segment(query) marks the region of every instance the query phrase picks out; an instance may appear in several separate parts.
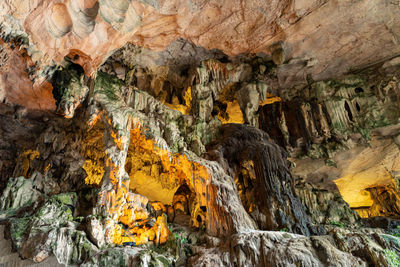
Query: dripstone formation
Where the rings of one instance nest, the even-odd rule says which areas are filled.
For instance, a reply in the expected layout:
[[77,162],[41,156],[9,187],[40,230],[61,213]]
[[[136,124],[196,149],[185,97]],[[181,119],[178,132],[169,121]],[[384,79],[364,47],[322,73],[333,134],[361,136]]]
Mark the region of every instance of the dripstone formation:
[[0,265],[79,266],[398,266],[400,262],[400,87],[399,4],[392,1],[276,1],[219,1],[49,0],[27,1],[10,0],[0,4],[0,169]]

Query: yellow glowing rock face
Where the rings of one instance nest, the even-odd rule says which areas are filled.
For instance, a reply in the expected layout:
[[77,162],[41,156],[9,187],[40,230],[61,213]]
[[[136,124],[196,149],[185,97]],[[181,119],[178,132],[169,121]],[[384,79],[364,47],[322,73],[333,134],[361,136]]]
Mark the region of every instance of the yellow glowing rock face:
[[[196,192],[198,206],[205,206],[207,202],[206,195],[207,186],[210,175],[205,167],[191,161],[184,155],[171,153],[156,146],[153,140],[147,140],[138,127],[131,130],[130,143],[128,150],[125,168],[131,179],[125,179],[125,170],[113,162],[111,158],[106,158],[105,163],[109,178],[114,187],[111,191],[104,191],[99,195],[100,203],[110,216],[106,224],[106,238],[117,244],[122,244],[126,242],[133,242],[137,245],[144,244],[151,241],[157,244],[165,243],[171,234],[169,230],[164,216],[157,216],[155,224],[151,227],[146,226],[151,219],[146,207],[149,199],[162,199],[167,203],[171,203],[177,188],[185,182],[192,191]],[[167,211],[162,202],[153,202],[152,204],[155,210]],[[117,134],[110,134],[113,138],[117,139],[115,143],[122,149],[125,145]],[[202,214],[203,221],[207,221],[207,214]],[[147,182],[145,186],[139,187],[142,182]],[[129,192],[129,189],[133,189],[135,193]],[[125,225],[126,229],[122,228],[121,223]],[[138,194],[147,195],[145,197]]]
[[149,196],[150,201],[160,201],[166,204],[171,204],[174,194],[178,188],[179,184],[173,187],[174,188],[169,188],[163,187],[162,182],[159,181],[160,177],[155,177],[144,174],[142,171],[138,171],[133,174],[132,179],[130,185],[130,189],[143,195]]
[[138,194],[136,194],[128,192],[126,197],[127,205],[125,205],[123,213],[121,217],[120,218],[120,222],[130,227],[133,227],[136,221],[143,221],[148,219],[149,218],[149,214],[147,210],[146,211],[146,206],[148,202],[147,198]]
[[136,128],[131,131],[131,143],[128,150],[128,155],[126,163],[126,169],[131,179],[129,187],[137,193],[147,196],[152,201],[160,201],[165,204],[171,204],[175,193],[179,186],[186,182],[193,191],[198,192],[198,196],[202,198],[202,205],[205,205],[206,200],[203,194],[206,190],[206,182],[209,177],[208,171],[205,167],[191,161],[184,155],[177,154],[172,156],[168,151],[164,151],[156,147],[153,140],[147,140],[141,133],[140,128]]
[[94,162],[90,160],[86,160],[83,166],[83,168],[85,171],[87,175],[87,176],[85,179],[85,183],[88,184],[95,185],[99,185],[104,175],[104,168],[95,162]]
[[165,243],[168,239],[168,238],[171,234],[167,226],[167,223],[164,216],[159,216],[157,219],[155,226],[157,227],[152,227],[157,229],[156,239],[156,243]]
[[30,168],[30,162],[36,158],[38,158],[40,154],[37,150],[27,150],[21,154],[22,164],[22,172],[20,175],[25,177],[28,178],[30,178],[27,176],[30,176],[29,170]]
[[[98,123],[95,128],[91,129],[86,137],[82,143],[82,154],[85,159],[85,162],[83,168],[88,176],[85,179],[85,184],[99,186],[104,175],[104,157],[105,159],[103,134],[104,130],[102,124]],[[95,125],[99,121],[96,119]]]
[[163,102],[165,105],[172,109],[176,110],[180,112],[184,115],[189,115],[192,107],[191,101],[192,103],[191,87],[189,86],[186,90],[184,94],[184,98],[186,105],[184,105],[177,103],[172,103],[172,104]]
[[148,213],[145,209],[142,209],[138,210],[134,208],[126,208],[124,211],[123,215],[120,218],[120,222],[129,227],[130,227],[134,226],[136,221],[142,221],[148,219],[149,214]]
[[226,112],[228,116],[228,118],[225,118],[219,114],[218,116],[220,120],[223,124],[232,123],[238,123],[243,124],[244,122],[244,120],[243,115],[237,100],[232,101],[234,102],[227,102],[227,107]]
[[363,150],[362,152],[352,158],[344,171],[342,177],[334,181],[338,188],[344,200],[353,208],[362,207],[370,207],[373,203],[369,192],[365,190],[365,189],[380,185],[383,186],[393,185],[394,182],[392,174],[400,171],[400,153],[398,147],[393,143],[389,143],[377,146],[377,140],[371,140],[372,146]]
[[260,106],[262,106],[270,104],[277,102],[281,102],[282,100],[281,98],[276,96],[269,93],[267,93],[267,96],[265,100],[260,101]]

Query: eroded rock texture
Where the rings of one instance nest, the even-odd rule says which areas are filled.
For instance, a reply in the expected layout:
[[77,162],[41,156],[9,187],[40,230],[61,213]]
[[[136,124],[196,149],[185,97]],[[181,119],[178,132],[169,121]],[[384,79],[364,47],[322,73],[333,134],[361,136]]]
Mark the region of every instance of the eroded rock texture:
[[299,199],[295,196],[293,180],[289,171],[288,165],[286,161],[286,153],[278,146],[263,132],[257,129],[236,124],[227,124],[220,128],[221,132],[220,142],[212,152],[210,152],[221,165],[226,167],[234,178],[241,197],[243,205],[252,217],[257,223],[260,229],[267,230],[273,230],[288,229],[289,231],[305,235],[315,234],[319,231],[311,224],[311,219],[310,219]]
[[0,246],[10,246],[17,253],[4,257],[0,253],[0,264],[25,265],[29,263],[75,265],[92,266],[398,266],[400,259],[400,200],[399,196],[400,162],[400,87],[399,4],[395,1],[224,1],[44,0],[26,1],[8,0],[0,3],[0,221],[4,226],[6,240],[0,240]]

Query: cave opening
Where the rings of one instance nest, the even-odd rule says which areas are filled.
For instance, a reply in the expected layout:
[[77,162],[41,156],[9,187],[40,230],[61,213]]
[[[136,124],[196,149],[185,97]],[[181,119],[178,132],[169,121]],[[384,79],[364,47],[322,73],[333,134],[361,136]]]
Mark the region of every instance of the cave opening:
[[52,93],[58,107],[62,101],[62,98],[65,93],[69,88],[72,79],[78,79],[85,73],[83,67],[78,64],[68,61],[67,60],[67,65],[65,68],[56,70],[53,75],[51,79],[51,81],[53,88]]
[[[184,226],[190,226],[191,213],[192,207],[195,199],[195,195],[193,191],[189,187],[186,182],[177,189],[173,197],[172,205],[167,205],[168,215],[168,222],[175,223]],[[202,219],[200,215],[197,215],[196,218],[199,223],[202,223]],[[197,219],[200,218],[200,221]]]

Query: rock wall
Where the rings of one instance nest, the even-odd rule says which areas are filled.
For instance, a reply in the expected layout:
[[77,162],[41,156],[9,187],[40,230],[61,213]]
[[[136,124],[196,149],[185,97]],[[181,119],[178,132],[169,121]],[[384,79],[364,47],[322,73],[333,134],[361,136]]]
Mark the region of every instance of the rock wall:
[[[368,208],[374,205],[378,207],[380,202],[369,192],[379,184],[384,188],[388,187],[397,192],[397,174],[399,170],[398,130],[399,120],[399,86],[397,73],[382,66],[366,70],[356,75],[345,76],[340,80],[334,80],[312,83],[294,96],[283,96],[283,101],[261,106],[259,117],[259,126],[264,130],[277,142],[288,149],[291,153],[292,160],[295,164],[294,173],[319,189],[340,192],[344,199],[364,217],[368,215]],[[369,214],[380,214],[376,210]]]
[[221,132],[220,140],[210,154],[214,155],[215,159],[231,173],[239,189],[242,202],[247,211],[257,223],[260,229],[267,230],[276,230],[287,229],[288,231],[306,235],[317,234],[318,230],[312,224],[311,220],[294,192],[294,184],[286,160],[286,153],[278,146],[264,133],[258,129],[235,124],[227,124],[220,128]]
[[312,184],[302,181],[298,179],[295,186],[295,190],[301,201],[311,215],[312,221],[319,224],[332,225],[338,224],[343,226],[345,224],[348,226],[360,223],[360,216],[357,214],[361,211],[356,212],[350,208],[349,204],[345,202],[339,192],[331,191],[324,189],[315,188]]

